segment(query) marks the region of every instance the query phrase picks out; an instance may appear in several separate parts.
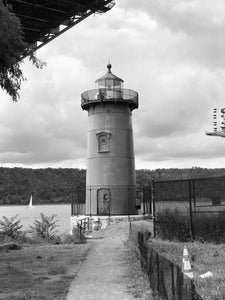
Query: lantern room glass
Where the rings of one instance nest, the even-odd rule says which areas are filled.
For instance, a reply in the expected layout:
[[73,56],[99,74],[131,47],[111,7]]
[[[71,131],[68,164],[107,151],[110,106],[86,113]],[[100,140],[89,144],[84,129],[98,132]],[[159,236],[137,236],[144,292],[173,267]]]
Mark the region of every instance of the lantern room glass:
[[97,84],[97,88],[100,89],[104,89],[110,91],[117,90],[121,90],[123,87],[123,82],[118,80],[112,79],[105,79],[103,80],[99,80]]

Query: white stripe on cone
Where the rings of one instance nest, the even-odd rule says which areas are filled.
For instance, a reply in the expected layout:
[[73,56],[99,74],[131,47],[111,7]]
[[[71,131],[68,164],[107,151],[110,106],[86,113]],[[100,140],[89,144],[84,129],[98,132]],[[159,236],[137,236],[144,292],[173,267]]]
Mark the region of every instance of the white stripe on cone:
[[192,279],[194,278],[194,274],[193,274],[191,266],[190,261],[188,254],[188,251],[186,246],[184,246],[183,254],[182,265],[182,270],[185,275]]

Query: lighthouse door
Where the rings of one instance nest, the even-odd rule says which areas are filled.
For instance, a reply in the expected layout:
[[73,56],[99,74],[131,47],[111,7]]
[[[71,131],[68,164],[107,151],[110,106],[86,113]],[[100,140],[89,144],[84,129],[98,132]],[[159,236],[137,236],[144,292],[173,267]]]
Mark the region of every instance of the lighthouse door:
[[97,211],[98,215],[109,215],[110,213],[110,190],[105,188],[100,188],[102,189],[98,189],[97,193],[97,197],[98,201],[97,202]]

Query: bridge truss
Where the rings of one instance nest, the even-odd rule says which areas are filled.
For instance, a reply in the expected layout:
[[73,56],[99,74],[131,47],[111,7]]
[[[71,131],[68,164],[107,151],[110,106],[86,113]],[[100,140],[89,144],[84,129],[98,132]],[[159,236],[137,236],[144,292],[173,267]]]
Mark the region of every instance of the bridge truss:
[[24,34],[25,40],[27,44],[27,49],[21,59],[34,52],[60,35],[91,15],[97,13],[104,13],[111,9],[115,4],[115,0],[5,0],[4,2],[10,9],[20,20]]

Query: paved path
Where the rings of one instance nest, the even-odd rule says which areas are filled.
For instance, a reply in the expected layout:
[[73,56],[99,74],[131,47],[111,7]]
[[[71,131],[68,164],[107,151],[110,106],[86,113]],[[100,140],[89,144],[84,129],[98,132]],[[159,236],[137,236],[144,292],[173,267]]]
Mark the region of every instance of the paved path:
[[136,299],[132,295],[127,293],[127,274],[128,270],[124,256],[125,247],[124,242],[128,237],[128,227],[129,225],[126,221],[119,224],[113,224],[106,230],[102,239],[96,239],[92,241],[93,244],[87,258],[82,265],[77,275],[73,281],[67,296],[67,300],[131,300]]

